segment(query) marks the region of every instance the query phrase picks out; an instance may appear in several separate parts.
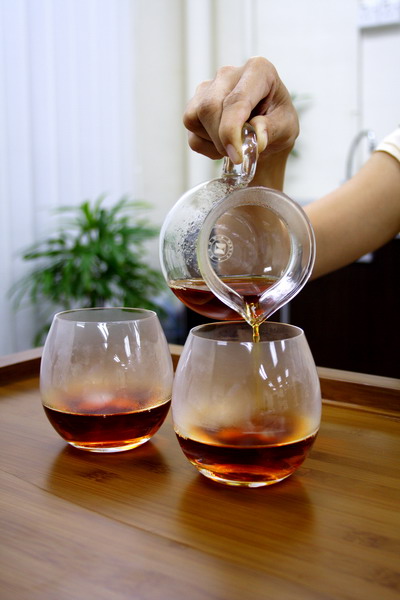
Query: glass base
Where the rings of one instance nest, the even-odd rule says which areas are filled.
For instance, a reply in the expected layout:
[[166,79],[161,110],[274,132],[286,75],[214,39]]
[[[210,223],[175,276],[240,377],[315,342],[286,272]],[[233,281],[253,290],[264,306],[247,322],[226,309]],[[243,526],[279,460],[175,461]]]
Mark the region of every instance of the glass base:
[[134,441],[123,444],[124,445],[114,446],[109,444],[97,445],[94,443],[87,443],[85,444],[68,441],[68,444],[78,449],[96,453],[113,453],[126,451],[131,450],[138,447],[142,445],[151,439],[151,435],[147,437],[144,437]]
[[201,474],[210,479],[221,484],[239,487],[249,487],[254,488],[263,487],[275,484],[280,482],[289,477],[293,473],[289,473],[281,478],[274,479],[253,481],[249,480],[237,480],[225,477],[203,468],[199,468],[196,464],[196,467]]

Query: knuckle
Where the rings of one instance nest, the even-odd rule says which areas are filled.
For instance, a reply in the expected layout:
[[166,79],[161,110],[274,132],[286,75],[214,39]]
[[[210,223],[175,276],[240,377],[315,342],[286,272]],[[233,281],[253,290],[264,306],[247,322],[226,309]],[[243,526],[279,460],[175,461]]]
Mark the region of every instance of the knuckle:
[[265,57],[258,55],[257,56],[253,56],[248,59],[248,64],[255,66],[260,66],[260,67],[271,64]]
[[273,64],[269,60],[262,56],[254,56],[247,60],[247,65],[253,68],[258,71],[261,70],[270,70],[276,72],[276,70]]
[[219,110],[220,106],[220,102],[216,99],[210,96],[202,99],[202,101],[198,104],[197,111],[198,116],[201,121],[208,120],[209,116],[215,114]]
[[241,105],[241,108],[250,114],[252,109],[251,101],[247,94],[239,90],[233,90],[224,98],[223,103],[223,109],[229,108],[234,105]]
[[269,87],[273,88],[282,85],[278,72],[274,65],[270,61],[264,57],[260,56],[256,56],[249,59],[247,65],[247,69],[258,76],[258,78],[265,80],[269,85]]
[[198,125],[198,119],[196,114],[192,112],[187,110],[184,114],[183,117],[183,123],[186,129],[190,130],[188,131],[193,131]]
[[224,78],[229,77],[233,75],[237,72],[238,68],[231,65],[225,65],[218,68],[215,79],[220,78]]
[[195,92],[196,95],[204,93],[209,87],[212,82],[211,80],[204,80],[197,85]]

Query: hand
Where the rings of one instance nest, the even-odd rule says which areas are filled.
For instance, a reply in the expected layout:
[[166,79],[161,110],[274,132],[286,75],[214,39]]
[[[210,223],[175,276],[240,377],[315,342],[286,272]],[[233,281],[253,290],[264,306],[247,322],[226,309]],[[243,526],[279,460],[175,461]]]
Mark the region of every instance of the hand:
[[281,81],[275,68],[267,59],[260,57],[252,57],[241,67],[228,66],[220,68],[213,80],[203,82],[197,87],[195,95],[189,102],[183,117],[184,126],[189,130],[188,142],[191,148],[195,151],[213,159],[229,156],[236,165],[242,161],[242,149],[241,132],[243,124],[247,121],[253,126],[256,132],[261,164],[266,157],[282,152],[285,162],[299,132],[298,117],[287,89]]

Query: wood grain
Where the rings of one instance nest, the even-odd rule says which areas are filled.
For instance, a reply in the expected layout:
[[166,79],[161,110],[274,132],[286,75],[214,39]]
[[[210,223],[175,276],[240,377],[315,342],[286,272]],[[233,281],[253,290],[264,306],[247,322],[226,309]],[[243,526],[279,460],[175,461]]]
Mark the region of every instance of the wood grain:
[[[324,403],[321,429],[311,454],[297,474],[278,485],[254,490],[225,487],[205,479],[186,461],[175,438],[170,416],[151,442],[135,450],[113,455],[100,455],[78,451],[65,444],[48,423],[41,406],[37,377],[15,377],[13,381],[0,385],[1,538],[0,599],[139,599],[241,600],[245,598],[298,600],[337,599],[398,599],[400,590],[399,552],[400,548],[399,522],[400,479],[399,408],[392,402],[390,408],[380,405],[380,395],[397,388],[395,380],[386,381],[387,388],[376,385],[375,404],[362,409],[356,390],[347,403],[329,399]],[[344,381],[339,394],[345,394],[346,378],[362,387],[372,384],[367,376],[321,372],[328,382],[335,376]],[[180,347],[171,349],[177,361]]]

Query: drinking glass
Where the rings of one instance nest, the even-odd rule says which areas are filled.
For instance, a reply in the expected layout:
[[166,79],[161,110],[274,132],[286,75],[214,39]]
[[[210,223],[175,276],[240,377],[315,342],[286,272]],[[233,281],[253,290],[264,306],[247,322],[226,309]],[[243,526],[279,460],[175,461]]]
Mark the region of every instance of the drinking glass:
[[175,376],[172,395],[172,413],[175,432],[185,456],[203,475],[221,483],[238,486],[258,487],[276,483],[286,478],[296,471],[305,459],[316,438],[320,423],[321,411],[321,394],[316,367],[303,331],[299,328],[288,324],[266,322],[260,326],[260,342],[252,342],[252,329],[244,322],[219,322],[196,327],[190,332],[182,353]]
[[96,452],[115,452],[132,449],[148,441],[161,426],[169,410],[173,377],[172,361],[167,342],[157,316],[153,311],[135,308],[89,308],[61,312],[55,315],[44,347],[41,365],[40,384],[43,407],[50,422],[63,439],[76,448]]

